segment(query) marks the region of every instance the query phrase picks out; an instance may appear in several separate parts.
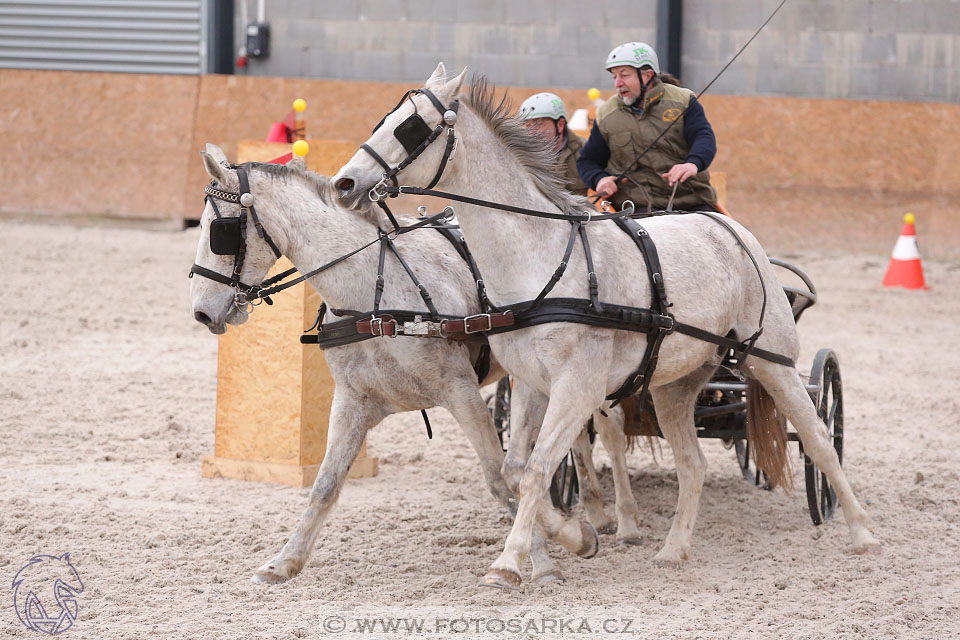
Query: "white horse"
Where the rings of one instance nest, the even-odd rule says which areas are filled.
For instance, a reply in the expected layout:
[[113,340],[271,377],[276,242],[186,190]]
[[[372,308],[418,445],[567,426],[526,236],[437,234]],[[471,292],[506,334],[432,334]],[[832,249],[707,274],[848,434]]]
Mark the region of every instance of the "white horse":
[[[254,581],[278,583],[297,575],[307,563],[326,515],[334,502],[368,431],[392,413],[442,406],[452,413],[476,450],[490,492],[514,514],[517,500],[500,475],[503,454],[473,368],[478,349],[477,344],[429,338],[375,339],[328,349],[325,357],[335,381],[326,452],[314,484],[307,509],[281,553],[255,571]],[[380,228],[388,228],[380,213],[371,209],[361,215],[338,206],[328,179],[308,171],[297,159],[286,166],[251,164],[248,174],[258,216],[279,250],[304,272],[328,262],[377,237]],[[425,229],[401,236],[395,241],[443,313],[470,315],[479,312],[476,284],[469,269],[450,242],[435,231]],[[372,305],[378,258],[375,246],[308,280],[331,307],[366,310]],[[194,277],[190,285],[194,316],[216,334],[224,333],[227,324],[243,324],[248,314],[235,305],[233,288],[203,277]],[[590,445],[585,434],[573,446],[583,482],[581,497],[589,521],[599,528],[610,528],[610,519],[605,515],[590,456]],[[423,300],[395,257],[387,254],[383,308],[422,309]],[[240,280],[259,284],[276,261],[275,254],[250,226]],[[209,238],[213,207],[208,202],[202,216],[196,264],[227,276],[233,269],[233,257],[212,254]],[[221,190],[238,192],[239,178],[219,148],[209,143],[202,155],[206,169]],[[624,478],[622,415],[614,412],[607,419],[598,413],[594,420],[608,450],[621,452],[613,461],[623,464],[614,477]],[[546,399],[518,383],[514,390],[513,411],[539,424],[546,408]],[[531,555],[534,580],[541,581],[561,577],[539,539]],[[636,509],[622,508],[618,484],[618,538],[628,542],[637,539]],[[224,217],[237,216],[238,205],[220,202],[217,206]],[[518,458],[525,442],[516,436],[511,440],[511,453]],[[504,375],[495,361],[485,383]],[[570,549],[585,554],[579,545]],[[552,520],[563,521],[556,512]]]
[[[647,341],[645,334],[555,322],[490,336],[489,342],[498,361],[516,377],[550,398],[548,410],[520,484],[520,507],[505,548],[484,579],[486,584],[508,587],[520,584],[519,567],[529,550],[534,521],[544,515],[543,499],[551,474],[576,437],[583,420],[639,366]],[[796,359],[799,343],[790,306],[761,246],[743,226],[728,221],[759,263],[759,274],[730,231],[708,216],[695,214],[651,218],[642,222],[657,247],[675,320],[721,335],[732,332],[742,341],[756,333],[762,300],[760,276],[768,293],[764,331],[755,346]],[[586,200],[569,195],[558,187],[549,152],[527,135],[480,78],[466,95],[460,95],[465,73],[447,80],[442,62],[424,85],[445,108],[458,98],[462,101],[455,126],[459,149],[435,188],[471,197],[542,211],[580,215],[590,208]],[[675,454],[679,486],[678,507],[670,530],[655,562],[676,566],[688,558],[706,464],[697,441],[693,417],[695,399],[720,362],[716,345],[679,334],[665,337],[651,388],[661,429]],[[501,307],[535,298],[564,254],[571,225],[470,204],[457,208],[461,228],[485,277],[491,302]],[[868,516],[855,497],[796,369],[749,355],[742,364],[742,373],[761,383],[799,433],[805,451],[835,486],[856,551],[879,551],[880,545],[870,532]],[[603,302],[649,308],[651,295],[648,278],[635,243],[611,222],[594,222],[587,225]],[[427,94],[413,93],[365,143],[392,168],[408,156],[393,131],[417,111],[430,129],[443,123],[439,110]],[[381,180],[384,168],[363,148],[333,178],[342,202],[356,207]],[[582,244],[578,243],[563,277],[550,296],[588,298],[586,263]],[[397,175],[404,185],[425,186],[435,177],[444,145],[434,143]]]

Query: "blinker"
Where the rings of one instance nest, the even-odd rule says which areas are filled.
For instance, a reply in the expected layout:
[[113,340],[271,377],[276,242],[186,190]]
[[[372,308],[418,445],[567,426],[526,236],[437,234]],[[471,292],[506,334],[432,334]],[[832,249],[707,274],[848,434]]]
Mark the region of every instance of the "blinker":
[[394,135],[404,148],[408,154],[412,154],[430,135],[432,131],[419,114],[414,113],[395,128]]
[[229,218],[218,218],[211,221],[210,226],[210,250],[216,255],[235,255],[239,254],[241,245],[241,220],[237,217],[231,217]]

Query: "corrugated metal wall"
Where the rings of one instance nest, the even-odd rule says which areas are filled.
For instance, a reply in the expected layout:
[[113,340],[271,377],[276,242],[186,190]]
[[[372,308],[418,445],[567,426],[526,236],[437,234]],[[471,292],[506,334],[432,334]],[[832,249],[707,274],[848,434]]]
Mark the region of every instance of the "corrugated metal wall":
[[200,0],[105,0],[18,1],[0,0],[0,67],[8,68],[179,74],[196,74],[204,71],[203,40],[203,11]]

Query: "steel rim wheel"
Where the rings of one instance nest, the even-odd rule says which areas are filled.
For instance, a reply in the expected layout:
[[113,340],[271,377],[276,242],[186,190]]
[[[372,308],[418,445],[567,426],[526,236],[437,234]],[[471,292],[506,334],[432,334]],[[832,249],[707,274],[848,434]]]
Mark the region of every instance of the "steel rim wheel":
[[[837,356],[830,349],[823,349],[818,353],[811,370],[810,383],[820,386],[813,399],[818,415],[826,426],[839,460],[842,465],[843,425],[843,408],[842,383]],[[837,503],[836,493],[826,476],[808,456],[804,455],[806,488],[809,510],[814,525],[819,525],[833,517]]]

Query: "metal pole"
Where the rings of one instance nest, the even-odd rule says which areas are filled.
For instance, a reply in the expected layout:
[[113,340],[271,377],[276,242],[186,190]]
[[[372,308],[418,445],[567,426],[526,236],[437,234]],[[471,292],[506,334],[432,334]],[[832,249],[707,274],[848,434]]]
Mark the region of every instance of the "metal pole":
[[682,0],[658,0],[657,17],[657,52],[661,65],[661,70],[679,77],[681,69],[682,37]]
[[207,28],[207,72],[219,74],[234,74],[234,0],[215,0],[208,5]]

